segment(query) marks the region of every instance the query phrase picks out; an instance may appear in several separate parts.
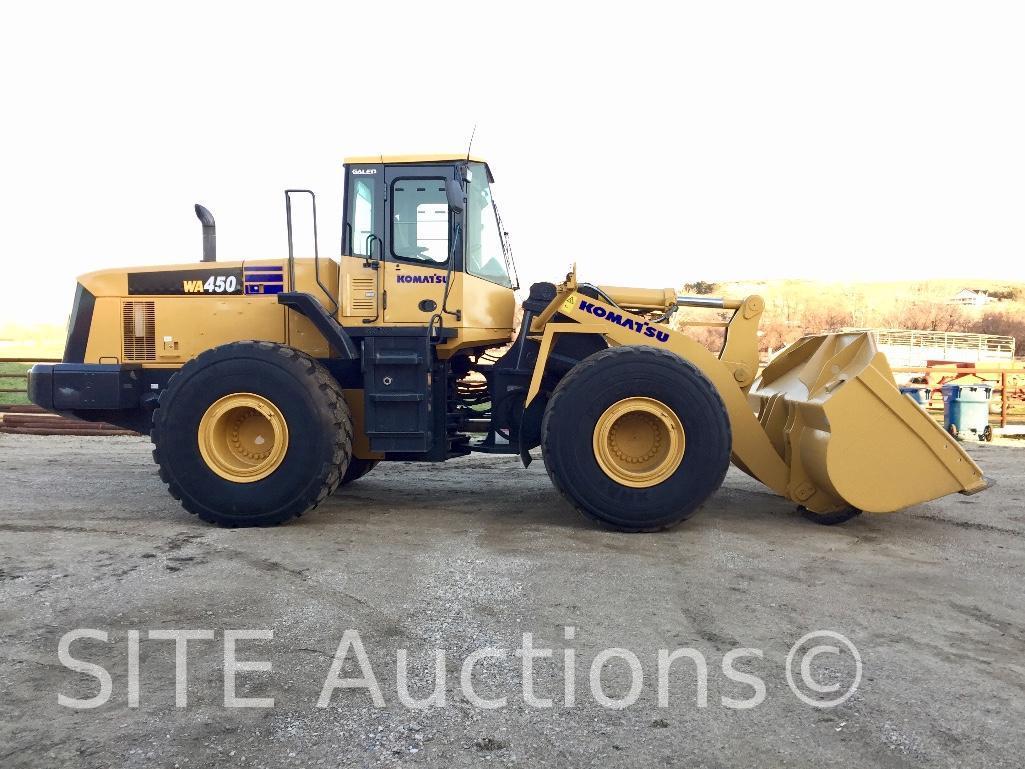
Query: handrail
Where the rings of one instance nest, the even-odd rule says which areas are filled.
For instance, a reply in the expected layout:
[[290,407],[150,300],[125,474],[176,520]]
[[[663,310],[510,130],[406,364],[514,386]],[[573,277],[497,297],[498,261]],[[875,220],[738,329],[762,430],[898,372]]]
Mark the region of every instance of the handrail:
[[291,209],[291,193],[297,193],[308,194],[311,198],[313,222],[315,281],[333,305],[332,316],[336,316],[340,308],[337,299],[330,289],[322,283],[319,268],[319,244],[315,193],[308,189],[286,189],[284,192],[286,200],[286,223],[288,246],[288,253],[290,286],[289,290],[293,292],[298,291],[295,282],[295,270],[293,240],[293,233]]

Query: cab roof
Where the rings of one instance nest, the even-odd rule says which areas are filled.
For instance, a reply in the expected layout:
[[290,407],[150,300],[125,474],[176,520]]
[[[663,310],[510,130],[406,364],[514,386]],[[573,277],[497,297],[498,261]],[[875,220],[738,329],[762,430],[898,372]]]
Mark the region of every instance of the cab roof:
[[347,164],[384,164],[388,165],[409,164],[421,164],[425,163],[463,161],[467,160],[484,164],[487,170],[489,181],[493,182],[494,178],[490,168],[485,160],[477,156],[455,153],[439,153],[435,154],[380,155],[353,156],[344,158],[343,163]]

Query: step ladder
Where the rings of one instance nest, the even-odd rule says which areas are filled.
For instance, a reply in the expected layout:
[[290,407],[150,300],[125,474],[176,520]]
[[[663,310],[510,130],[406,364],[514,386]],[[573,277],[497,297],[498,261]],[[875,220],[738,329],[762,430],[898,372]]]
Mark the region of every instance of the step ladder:
[[364,337],[362,348],[362,366],[365,389],[365,404],[364,423],[371,450],[377,452],[428,452],[433,445],[432,407],[431,346],[428,335],[412,336],[389,335]]

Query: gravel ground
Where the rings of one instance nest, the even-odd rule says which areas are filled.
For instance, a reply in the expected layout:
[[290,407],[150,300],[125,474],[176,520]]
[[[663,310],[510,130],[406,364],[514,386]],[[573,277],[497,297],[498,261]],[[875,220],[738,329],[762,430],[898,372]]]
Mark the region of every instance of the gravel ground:
[[[736,470],[703,512],[674,530],[656,535],[622,535],[593,528],[555,494],[539,461],[524,471],[513,458],[478,456],[441,465],[385,464],[295,523],[261,531],[208,527],[182,511],[164,491],[142,438],[35,438],[0,434],[0,682],[0,766],[172,767],[249,766],[595,766],[1022,767],[1025,712],[1025,505],[1025,452],[1011,445],[968,446],[999,486],[975,497],[953,497],[888,516],[863,516],[841,527],[816,527]],[[786,655],[800,636],[824,628],[845,634],[859,649],[864,673],[854,695],[836,708],[818,709],[798,700],[784,677]],[[549,709],[524,702],[520,658],[488,658],[477,667],[473,682],[480,697],[508,696],[506,706],[486,711],[469,702],[459,683],[462,660],[481,647],[518,648],[525,632],[555,653],[534,663],[534,694],[556,700]],[[608,646],[636,653],[644,674],[637,702],[620,710],[599,706],[587,680],[592,659]],[[358,631],[386,704],[375,708],[365,688],[337,689],[326,708],[316,704],[345,630]],[[224,630],[273,630],[273,639],[239,641],[239,658],[271,661],[272,671],[239,673],[238,695],[275,698],[273,708],[224,707]],[[84,699],[98,693],[98,680],[59,663],[58,640],[76,627],[106,630],[109,640],[77,640],[70,654],[108,669],[113,691],[104,706],[81,710],[58,705],[58,693]],[[445,648],[445,707],[415,710],[401,704],[396,683],[396,649],[408,649],[411,694],[427,697],[434,681],[433,650]],[[671,668],[667,708],[658,703],[657,651],[687,646],[702,652],[708,664],[708,706],[697,706],[695,665],[684,658]],[[175,707],[174,643],[147,637],[151,630],[210,629],[215,638],[188,643],[187,707]],[[856,673],[853,657],[822,654],[809,664],[813,679],[845,688]],[[763,650],[732,665],[764,682],[765,700],[749,710],[723,704],[754,697],[755,687],[722,670],[725,653],[744,646]],[[606,697],[627,695],[631,680],[626,662],[613,659],[599,680]],[[140,631],[139,705],[129,706],[129,632]],[[565,649],[575,649],[576,705],[565,705]],[[358,676],[360,668],[351,652],[341,675]]]

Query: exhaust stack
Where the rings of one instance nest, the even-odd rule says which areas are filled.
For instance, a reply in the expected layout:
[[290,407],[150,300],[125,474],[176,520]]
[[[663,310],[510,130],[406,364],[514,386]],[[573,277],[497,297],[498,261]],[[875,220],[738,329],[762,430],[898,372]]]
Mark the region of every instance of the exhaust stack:
[[210,211],[199,203],[195,204],[195,212],[202,225],[203,253],[202,262],[216,262],[216,227],[214,218]]

